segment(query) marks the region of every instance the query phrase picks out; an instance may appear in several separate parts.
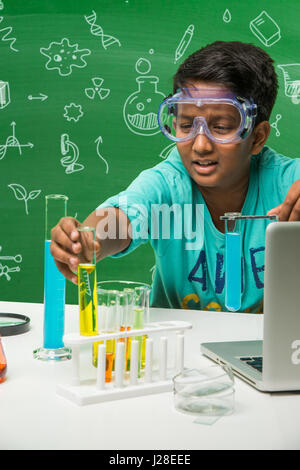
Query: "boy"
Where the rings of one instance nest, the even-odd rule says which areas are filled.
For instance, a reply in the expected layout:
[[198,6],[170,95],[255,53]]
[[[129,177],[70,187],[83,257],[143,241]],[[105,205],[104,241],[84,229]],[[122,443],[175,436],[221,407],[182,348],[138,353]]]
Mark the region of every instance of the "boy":
[[[246,215],[278,214],[280,221],[300,220],[300,160],[283,157],[265,146],[270,130],[269,118],[276,98],[278,86],[272,60],[266,52],[255,46],[238,42],[215,42],[192,54],[179,68],[174,78],[173,95],[160,108],[159,121],[163,134],[176,143],[176,147],[165,161],[141,173],[126,190],[106,201],[82,223],[96,227],[98,260],[108,256],[123,256],[147,240],[145,235],[151,232],[150,241],[155,252],[156,267],[151,296],[151,306],[226,311],[225,302],[224,255],[225,242],[224,223],[220,218],[226,212],[241,212]],[[242,249],[242,277],[241,312],[262,312],[265,229],[268,221],[245,221],[241,227]],[[71,218],[63,218],[52,231],[51,252],[60,271],[69,279],[76,283],[76,270],[82,249],[76,228],[81,223]],[[153,236],[160,215],[151,209],[160,207],[193,208],[186,224],[200,235],[194,244],[187,245],[187,236],[176,237],[178,227],[182,222],[179,212],[173,211],[167,213],[174,225],[169,237]],[[116,236],[105,236],[105,230],[113,219],[116,223],[117,231]],[[196,207],[203,207],[202,218],[198,220]]]

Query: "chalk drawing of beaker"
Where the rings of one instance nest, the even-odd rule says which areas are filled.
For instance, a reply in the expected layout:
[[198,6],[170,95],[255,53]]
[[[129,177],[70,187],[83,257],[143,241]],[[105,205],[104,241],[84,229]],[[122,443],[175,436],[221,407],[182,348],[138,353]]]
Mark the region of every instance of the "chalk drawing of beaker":
[[136,79],[139,88],[126,99],[123,109],[123,116],[126,124],[130,131],[136,134],[147,136],[151,136],[160,132],[157,119],[157,113],[159,106],[165,97],[166,96],[157,89],[159,80],[158,76],[147,75],[151,69],[151,63],[147,59],[139,58],[136,64],[136,70],[140,75]]
[[285,96],[292,98],[292,102],[299,105],[300,101],[298,98],[300,95],[300,63],[292,64],[278,65],[278,67],[282,70],[284,78],[285,92]]

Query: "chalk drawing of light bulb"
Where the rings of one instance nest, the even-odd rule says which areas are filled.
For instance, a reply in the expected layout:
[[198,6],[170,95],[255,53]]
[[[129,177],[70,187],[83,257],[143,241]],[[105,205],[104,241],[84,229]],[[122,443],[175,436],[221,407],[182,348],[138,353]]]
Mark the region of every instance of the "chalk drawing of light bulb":
[[126,100],[123,109],[123,115],[125,123],[130,131],[136,134],[146,136],[151,136],[160,132],[157,119],[157,113],[159,106],[165,97],[165,95],[157,90],[159,79],[157,76],[147,75],[151,69],[151,64],[149,60],[144,58],[141,58],[137,60],[135,67],[136,71],[141,75],[136,78],[138,89],[131,94]]

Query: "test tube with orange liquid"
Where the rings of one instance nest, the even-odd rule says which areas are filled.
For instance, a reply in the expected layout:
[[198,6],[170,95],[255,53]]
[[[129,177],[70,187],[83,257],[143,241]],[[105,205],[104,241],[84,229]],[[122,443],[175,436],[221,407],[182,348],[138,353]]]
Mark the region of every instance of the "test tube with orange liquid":
[[4,382],[6,380],[7,364],[6,358],[4,352],[3,346],[1,340],[1,336],[0,338],[0,383]]
[[[100,290],[98,294],[99,327],[100,333],[113,333],[118,331],[118,312],[119,302],[117,293],[108,291],[107,292]],[[114,369],[115,349],[115,339],[105,339],[106,349],[106,360],[105,381],[110,382],[112,378],[112,373]],[[104,341],[97,342],[93,343],[93,364],[96,368],[98,364],[98,345],[104,343]]]

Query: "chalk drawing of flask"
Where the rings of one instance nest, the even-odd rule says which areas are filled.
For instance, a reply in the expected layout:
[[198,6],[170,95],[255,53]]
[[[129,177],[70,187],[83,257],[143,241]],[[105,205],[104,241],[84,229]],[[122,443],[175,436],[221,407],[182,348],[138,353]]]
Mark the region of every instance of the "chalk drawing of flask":
[[299,104],[300,90],[300,63],[296,63],[292,64],[282,64],[277,66],[282,70],[284,78],[285,94],[286,96],[291,98],[294,104]]
[[[150,136],[160,132],[157,119],[157,111],[161,103],[166,96],[158,90],[158,86],[159,78],[155,76],[142,75],[135,78],[139,88],[127,98],[123,108],[123,116],[127,126],[133,133],[145,136]],[[144,74],[150,72],[151,64],[147,59],[139,59],[136,65],[136,69],[138,73]]]

